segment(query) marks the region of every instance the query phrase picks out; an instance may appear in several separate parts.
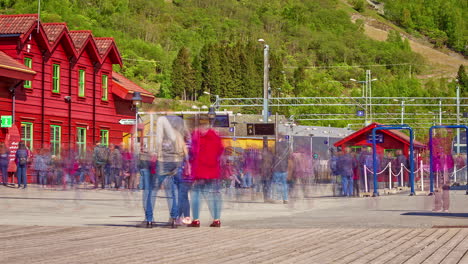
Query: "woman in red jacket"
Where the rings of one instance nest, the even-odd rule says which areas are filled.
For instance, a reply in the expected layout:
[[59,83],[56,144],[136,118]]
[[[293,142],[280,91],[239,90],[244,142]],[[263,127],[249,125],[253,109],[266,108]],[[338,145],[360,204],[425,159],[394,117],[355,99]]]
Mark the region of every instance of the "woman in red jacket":
[[[192,206],[193,220],[189,227],[199,227],[200,225],[199,217],[200,205],[200,193],[207,201],[209,209],[214,220],[210,227],[221,227],[220,217],[222,205],[222,202],[220,190],[220,182],[221,168],[220,166],[221,156],[224,151],[224,148],[220,137],[217,132],[209,127],[207,123],[205,125],[194,131],[192,135],[191,158],[190,156],[192,173],[194,181],[191,198],[192,198]],[[207,122],[208,120],[201,117],[201,121]]]

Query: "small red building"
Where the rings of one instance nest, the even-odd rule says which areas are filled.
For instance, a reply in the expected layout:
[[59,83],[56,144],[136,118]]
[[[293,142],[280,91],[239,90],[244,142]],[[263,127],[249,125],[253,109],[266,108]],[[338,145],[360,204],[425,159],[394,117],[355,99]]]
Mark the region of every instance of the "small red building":
[[[25,141],[28,147],[33,151],[42,147],[50,148],[52,154],[59,155],[66,149],[75,149],[81,153],[91,149],[97,140],[105,144],[113,143],[119,144],[133,132],[132,126],[119,124],[120,119],[135,119],[135,112],[131,99],[134,92],[140,92],[143,102],[150,103],[155,99],[153,95],[119,74],[112,71],[113,64],[122,66],[122,59],[113,38],[95,38],[90,31],[70,31],[65,23],[39,23],[37,14],[26,14],[24,15],[0,15],[0,115],[13,116],[13,124],[20,128],[21,140]],[[1,128],[0,133],[0,141],[5,140],[9,129]]]
[[[387,152],[394,152],[397,150],[402,150],[405,156],[409,156],[410,137],[405,134],[399,130],[379,130],[376,135],[378,144],[376,144],[377,152],[380,156]],[[373,123],[352,134],[335,143],[334,146],[342,148],[349,147],[355,150],[359,150],[363,147],[372,146],[372,130],[380,124],[376,123]],[[413,141],[415,153],[427,147],[424,144],[415,140]]]

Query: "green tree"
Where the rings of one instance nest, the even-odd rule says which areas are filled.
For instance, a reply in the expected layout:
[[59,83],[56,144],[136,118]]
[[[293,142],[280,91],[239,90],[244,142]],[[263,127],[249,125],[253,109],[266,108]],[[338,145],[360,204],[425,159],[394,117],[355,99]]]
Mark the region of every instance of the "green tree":
[[294,87],[293,92],[295,96],[299,96],[302,90],[302,88],[301,90],[304,81],[306,80],[305,65],[302,65],[295,69],[293,76],[293,85]]
[[218,52],[216,46],[212,44],[208,44],[203,47],[200,53],[200,58],[202,70],[202,89],[209,92],[213,94],[221,95],[221,66]]
[[462,65],[464,64],[460,65],[457,73],[457,77],[458,83],[460,87],[460,93],[464,95],[468,92],[468,78],[464,65]]
[[354,9],[359,12],[363,12],[365,9],[365,0],[353,0],[352,3]]
[[179,51],[172,65],[172,90],[174,94],[183,100],[193,100],[195,96],[196,88],[196,80],[195,73],[191,66],[189,50],[183,46]]

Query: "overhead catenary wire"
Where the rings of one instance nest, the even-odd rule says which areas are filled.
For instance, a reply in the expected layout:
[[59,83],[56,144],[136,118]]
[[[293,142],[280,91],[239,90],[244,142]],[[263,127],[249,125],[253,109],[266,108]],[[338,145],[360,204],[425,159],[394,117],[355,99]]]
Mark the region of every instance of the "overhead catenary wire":
[[139,59],[126,58],[122,58],[123,60],[134,61],[149,62],[155,63],[159,63],[160,61],[153,60]]
[[[370,67],[382,67],[393,66],[412,65],[421,65],[423,64],[404,63],[400,63],[396,64],[382,64],[362,65],[346,65],[326,66],[306,66],[301,68],[308,69],[314,69],[319,68],[317,69],[324,68],[351,68]],[[299,68],[299,66],[286,66],[283,68],[288,68],[292,69]]]

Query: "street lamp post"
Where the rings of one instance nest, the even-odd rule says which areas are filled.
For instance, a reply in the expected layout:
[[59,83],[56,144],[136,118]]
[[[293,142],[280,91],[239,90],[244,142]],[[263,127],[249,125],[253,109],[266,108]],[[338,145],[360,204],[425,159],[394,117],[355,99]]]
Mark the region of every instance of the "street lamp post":
[[366,81],[359,81],[355,79],[352,78],[349,80],[357,83],[363,84],[362,89],[362,96],[360,97],[364,98],[365,96],[365,85]]
[[233,137],[235,140],[236,136],[236,127],[238,123],[236,120],[236,116],[242,116],[242,114],[240,113],[236,113],[238,114],[233,114],[233,120],[234,118],[233,122],[230,123],[234,126],[233,129]]
[[293,120],[289,120],[291,121],[285,123],[284,126],[288,127],[290,128],[289,137],[289,144],[291,147],[292,152],[293,150],[293,143],[294,129],[297,125]]
[[[405,124],[404,123],[405,106],[405,100],[401,100],[401,101],[397,99],[392,99],[397,102],[400,101],[401,103],[401,125]],[[411,101],[410,102],[415,100],[416,99],[411,99],[407,101]]]
[[442,100],[439,100],[439,125],[442,125]]
[[405,124],[404,123],[404,114],[405,106],[405,102],[403,99],[401,102],[401,125]]
[[373,110],[372,109],[372,83],[373,81],[377,81],[379,79],[372,79],[371,76],[371,72],[370,70],[366,70],[366,82],[368,91],[369,103],[369,111],[370,123],[372,123],[372,114]]
[[370,123],[372,122],[372,97],[371,82],[379,80],[377,79],[371,79],[371,74],[370,70],[366,70],[366,80],[364,81],[360,81],[351,78],[350,81],[356,82],[358,83],[362,83],[363,85],[362,97],[364,98],[365,102],[365,124],[366,126]]
[[365,100],[364,114],[365,116],[365,124],[366,126],[368,121],[367,114],[368,116],[367,101],[367,96],[366,91],[367,93],[366,86],[366,81],[359,81],[355,79],[352,78],[349,80],[357,83],[361,83],[362,85],[362,98],[366,99]]
[[138,116],[138,110],[141,104],[142,100],[140,92],[134,92],[133,95],[132,99],[132,103],[134,107],[135,111],[135,127],[134,134],[135,132],[134,141],[134,152],[137,153],[138,153]]
[[195,116],[195,122],[194,126],[197,127],[198,127],[199,123],[199,117],[201,109],[205,109],[204,110],[208,109],[208,107],[204,105],[200,107],[195,105],[194,106],[193,104],[192,109],[197,110],[197,114]]
[[264,45],[264,70],[263,91],[263,117],[264,123],[268,123],[268,102],[269,82],[269,45],[265,44],[265,40],[263,39],[259,39],[258,41]]
[[442,114],[448,112],[446,111],[442,111],[441,105],[438,112],[435,112],[429,111],[429,113],[434,114],[434,122],[433,122],[435,126],[435,124],[437,119],[437,115],[439,120],[439,125],[442,125]]

